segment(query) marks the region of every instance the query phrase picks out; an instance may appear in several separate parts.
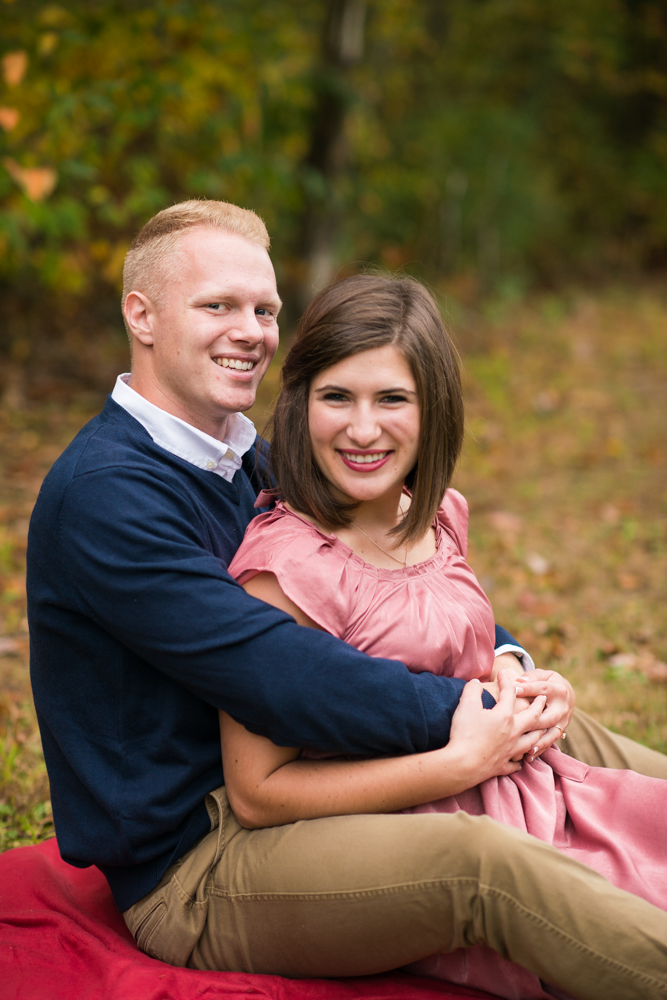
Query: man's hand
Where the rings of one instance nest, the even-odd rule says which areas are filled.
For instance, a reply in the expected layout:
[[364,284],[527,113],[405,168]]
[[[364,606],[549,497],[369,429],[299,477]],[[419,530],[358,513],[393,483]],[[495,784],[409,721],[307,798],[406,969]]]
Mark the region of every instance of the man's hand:
[[527,761],[532,761],[549,747],[562,738],[572,717],[575,705],[575,695],[571,684],[558,672],[538,669],[523,674],[519,677],[514,678],[515,686],[521,697],[531,699],[539,695],[545,695],[547,700],[545,708],[539,720],[539,726],[545,730],[544,735],[536,742],[534,751],[526,755]]

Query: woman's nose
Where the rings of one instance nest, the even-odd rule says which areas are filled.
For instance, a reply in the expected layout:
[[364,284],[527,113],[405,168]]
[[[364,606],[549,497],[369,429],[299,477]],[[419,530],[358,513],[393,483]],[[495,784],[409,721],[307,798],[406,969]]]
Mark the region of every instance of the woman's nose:
[[347,432],[352,442],[361,448],[366,448],[373,444],[379,437],[382,432],[377,420],[372,412],[365,410],[359,410],[353,414],[348,427]]

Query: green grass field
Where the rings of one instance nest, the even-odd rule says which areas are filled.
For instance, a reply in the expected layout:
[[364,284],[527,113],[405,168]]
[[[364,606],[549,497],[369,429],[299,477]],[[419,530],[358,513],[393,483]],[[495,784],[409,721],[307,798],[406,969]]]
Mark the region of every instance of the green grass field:
[[[613,729],[667,752],[667,618],[665,611],[667,568],[667,303],[656,292],[646,291],[544,297],[522,304],[492,304],[481,313],[444,299],[464,363],[467,416],[466,447],[454,484],[470,501],[470,560],[494,604],[497,620],[511,630],[532,652],[538,665],[560,670],[575,684],[579,704]],[[81,425],[100,408],[103,396],[54,385],[51,393],[31,391],[30,381],[24,395],[8,390],[0,414],[0,850],[36,841],[52,834],[48,787],[29,688],[24,572],[28,519],[44,473]],[[262,428],[278,381],[275,363],[251,415]]]

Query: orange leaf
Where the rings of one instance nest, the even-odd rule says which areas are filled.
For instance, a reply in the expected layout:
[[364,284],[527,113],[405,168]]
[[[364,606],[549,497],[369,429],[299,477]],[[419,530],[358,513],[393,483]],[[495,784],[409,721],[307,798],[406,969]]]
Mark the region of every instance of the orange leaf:
[[2,58],[2,70],[4,78],[8,86],[16,86],[21,82],[28,68],[28,57],[27,52],[22,50],[8,53]]
[[0,125],[7,131],[11,131],[18,124],[20,117],[20,112],[16,108],[0,106]]
[[4,164],[7,170],[18,185],[22,187],[27,197],[34,201],[39,201],[47,197],[53,191],[58,179],[57,172],[51,167],[23,168],[14,160],[5,157]]

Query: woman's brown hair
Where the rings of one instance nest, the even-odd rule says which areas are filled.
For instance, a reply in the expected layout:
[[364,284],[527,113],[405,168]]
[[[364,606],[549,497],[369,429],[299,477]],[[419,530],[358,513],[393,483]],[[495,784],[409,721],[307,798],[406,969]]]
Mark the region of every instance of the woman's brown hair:
[[431,523],[451,478],[461,449],[463,430],[463,405],[457,356],[434,299],[422,285],[408,277],[388,277],[367,274],[347,278],[319,292],[306,309],[282,370],[282,386],[272,421],[270,466],[280,492],[291,506],[329,527],[349,525],[357,505],[338,500],[313,458],[308,423],[309,392],[314,377],[351,355],[393,344],[406,358],[416,383],[421,415],[418,459],[405,482],[413,497],[408,513],[394,530],[400,541],[415,541],[423,537]]

